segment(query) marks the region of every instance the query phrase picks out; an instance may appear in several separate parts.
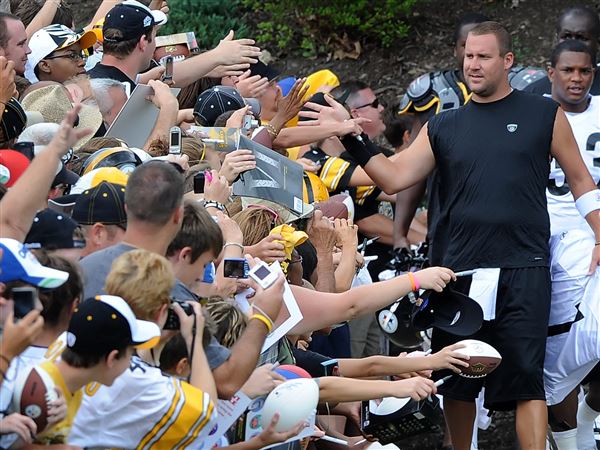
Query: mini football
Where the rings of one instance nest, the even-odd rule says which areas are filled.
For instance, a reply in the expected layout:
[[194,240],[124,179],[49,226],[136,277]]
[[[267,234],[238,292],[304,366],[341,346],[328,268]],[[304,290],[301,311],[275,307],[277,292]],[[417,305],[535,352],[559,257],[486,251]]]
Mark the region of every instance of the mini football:
[[332,219],[339,218],[348,219],[348,210],[346,206],[343,202],[343,198],[338,198],[336,195],[336,198],[331,198],[324,202],[318,203],[317,208],[321,210],[324,216]]
[[469,362],[469,367],[461,367],[461,376],[472,378],[477,378],[485,376],[495,370],[502,360],[502,358],[498,351],[490,345],[484,342],[477,340],[469,339],[457,342],[466,346],[455,351],[470,356]]
[[294,365],[281,365],[273,370],[278,373],[288,380],[290,379],[307,378],[312,378],[310,374],[305,370],[298,366]]
[[300,422],[308,419],[317,406],[319,395],[319,389],[317,384],[313,379],[299,378],[286,381],[275,388],[266,398],[262,411],[261,424],[263,429],[266,429],[270,424],[275,413],[279,413],[280,418],[275,429],[278,432],[285,432],[290,430]]
[[37,426],[38,433],[44,430],[48,424],[48,403],[57,399],[58,395],[55,389],[55,385],[49,374],[39,367],[33,367],[29,370],[25,370],[16,380],[13,395],[13,402],[14,410],[33,419]]

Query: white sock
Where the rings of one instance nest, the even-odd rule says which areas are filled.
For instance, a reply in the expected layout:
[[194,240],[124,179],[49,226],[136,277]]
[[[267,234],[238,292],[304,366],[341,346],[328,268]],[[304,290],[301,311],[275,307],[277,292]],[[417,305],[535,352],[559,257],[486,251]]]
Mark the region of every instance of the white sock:
[[577,435],[577,429],[573,429],[562,432],[551,432],[558,449],[561,450],[578,450]]
[[593,430],[594,425],[594,421],[600,413],[591,408],[584,399],[584,400],[579,403],[577,415],[577,440],[578,448],[582,450],[596,449],[596,443]]

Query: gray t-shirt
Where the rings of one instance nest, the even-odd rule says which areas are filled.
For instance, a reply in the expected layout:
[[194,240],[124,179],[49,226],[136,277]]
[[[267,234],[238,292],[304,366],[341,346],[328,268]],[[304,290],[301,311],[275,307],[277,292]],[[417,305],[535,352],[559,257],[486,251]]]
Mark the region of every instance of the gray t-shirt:
[[84,277],[84,299],[92,298],[98,295],[105,293],[104,288],[105,281],[111,269],[114,260],[123,254],[136,249],[136,247],[124,243],[120,243],[95,252],[81,259],[80,264],[82,268]]
[[[111,269],[113,261],[123,254],[136,249],[136,247],[124,243],[120,243],[115,245],[93,253],[84,258],[80,262],[84,276],[84,298],[87,299],[105,293],[104,288],[105,281]],[[213,335],[205,351],[211,371],[223,364],[230,356],[230,350],[219,344]],[[197,296],[192,292],[180,281],[176,279],[176,283],[171,292],[171,296],[178,301],[197,300]]]

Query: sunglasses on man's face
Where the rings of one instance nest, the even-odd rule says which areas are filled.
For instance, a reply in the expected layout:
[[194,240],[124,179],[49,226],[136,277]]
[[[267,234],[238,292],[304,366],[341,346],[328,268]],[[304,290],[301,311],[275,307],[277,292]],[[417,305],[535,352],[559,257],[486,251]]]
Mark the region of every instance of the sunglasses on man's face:
[[380,103],[378,98],[376,98],[370,103],[366,104],[353,108],[355,109],[359,109],[364,108],[370,106],[376,109],[379,107]]

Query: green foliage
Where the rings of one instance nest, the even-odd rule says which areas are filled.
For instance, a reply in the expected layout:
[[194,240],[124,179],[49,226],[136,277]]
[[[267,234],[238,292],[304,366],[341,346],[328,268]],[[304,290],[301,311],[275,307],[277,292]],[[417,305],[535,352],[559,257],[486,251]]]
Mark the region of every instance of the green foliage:
[[214,47],[230,30],[235,30],[235,38],[248,37],[250,33],[248,27],[244,21],[240,0],[169,0],[169,20],[166,25],[162,27],[159,34],[164,35],[190,31],[194,31],[199,47],[206,49]]
[[373,42],[384,48],[392,46],[397,39],[407,35],[409,27],[404,20],[418,0],[307,0],[300,2],[296,0],[241,0],[248,11],[248,16],[256,25],[256,31],[253,35],[262,46],[281,52],[299,52],[305,56],[312,56],[326,48],[330,50],[337,47],[351,47],[350,43],[354,41]]

